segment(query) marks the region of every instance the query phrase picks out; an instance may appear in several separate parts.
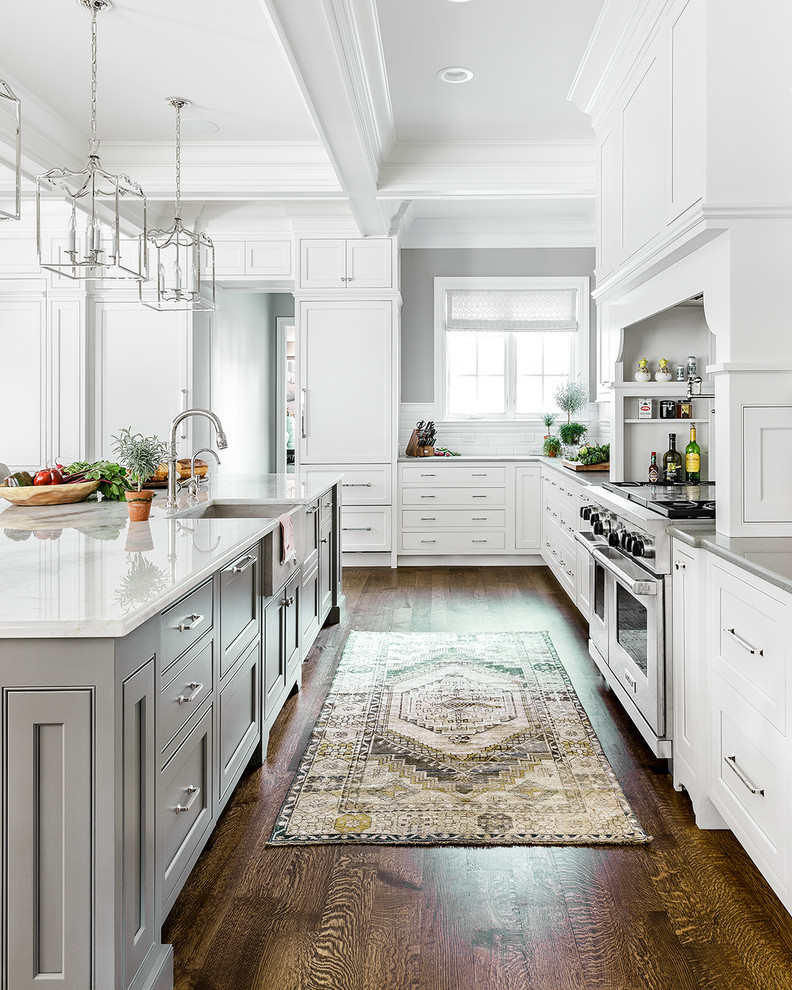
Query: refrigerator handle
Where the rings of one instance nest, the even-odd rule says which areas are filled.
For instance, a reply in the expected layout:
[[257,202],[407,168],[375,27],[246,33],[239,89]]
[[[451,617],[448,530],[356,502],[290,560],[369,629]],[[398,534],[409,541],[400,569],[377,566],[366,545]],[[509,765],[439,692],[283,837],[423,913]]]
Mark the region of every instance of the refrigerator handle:
[[303,439],[307,437],[306,428],[306,417],[307,395],[307,388],[303,387],[301,390],[301,435]]

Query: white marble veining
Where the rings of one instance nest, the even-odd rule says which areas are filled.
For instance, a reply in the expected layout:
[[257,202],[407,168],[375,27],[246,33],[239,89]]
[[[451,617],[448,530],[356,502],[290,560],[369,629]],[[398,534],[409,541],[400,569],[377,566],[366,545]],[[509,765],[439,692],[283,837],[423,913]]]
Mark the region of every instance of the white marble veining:
[[[25,637],[121,637],[164,608],[277,526],[278,503],[301,504],[314,500],[341,478],[335,474],[218,479],[201,491],[198,507],[188,507],[185,514],[168,515],[164,510],[164,494],[158,492],[149,523],[129,523],[126,503],[86,502],[75,505],[30,507],[10,506],[0,513],[0,638]],[[205,519],[196,514],[213,502],[258,506],[259,517]],[[266,504],[273,503],[273,516],[266,515]]]

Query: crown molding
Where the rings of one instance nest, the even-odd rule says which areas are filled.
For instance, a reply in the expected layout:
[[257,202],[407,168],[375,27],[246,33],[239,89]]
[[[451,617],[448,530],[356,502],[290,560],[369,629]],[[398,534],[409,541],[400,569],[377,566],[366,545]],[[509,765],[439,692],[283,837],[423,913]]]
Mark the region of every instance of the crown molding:
[[[344,195],[334,171],[321,144],[312,142],[290,144],[282,142],[195,142],[182,145],[182,194],[186,200],[285,199],[293,197],[340,197]],[[143,188],[149,200],[172,199],[174,191],[173,145],[168,143],[107,142],[103,147],[103,161],[107,167],[133,175]]]
[[[22,124],[22,172],[28,178],[32,179],[54,167],[82,168],[86,161],[89,148],[87,134],[80,131],[14,78],[3,73],[4,78],[21,102]],[[8,148],[14,147],[16,139],[9,120],[3,119],[0,123],[0,144]]]
[[596,194],[596,166],[592,163],[587,165],[558,162],[520,165],[487,163],[483,164],[426,164],[407,166],[386,166],[382,171],[378,193],[379,199],[388,200],[470,197],[483,198],[594,198]]

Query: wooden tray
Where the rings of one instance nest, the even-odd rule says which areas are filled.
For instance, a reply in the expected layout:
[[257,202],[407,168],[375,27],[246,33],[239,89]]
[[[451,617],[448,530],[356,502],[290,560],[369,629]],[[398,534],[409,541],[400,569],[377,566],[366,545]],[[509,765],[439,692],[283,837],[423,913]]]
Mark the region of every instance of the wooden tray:
[[562,464],[567,468],[574,471],[609,471],[610,466],[609,462],[604,462],[588,465],[583,465],[578,462],[562,459]]
[[11,488],[0,487],[0,495],[11,503],[19,505],[45,505],[68,504],[81,502],[97,490],[100,482],[96,480],[81,483],[43,486],[31,486]]

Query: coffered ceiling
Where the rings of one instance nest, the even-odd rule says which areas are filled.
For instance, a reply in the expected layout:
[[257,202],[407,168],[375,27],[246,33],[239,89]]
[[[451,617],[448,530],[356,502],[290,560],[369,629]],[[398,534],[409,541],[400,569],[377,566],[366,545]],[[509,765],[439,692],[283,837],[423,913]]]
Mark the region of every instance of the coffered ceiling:
[[[173,112],[163,100],[177,94],[194,102],[184,116],[183,192],[192,213],[214,223],[283,215],[305,225],[339,222],[345,215],[365,234],[386,233],[400,224],[406,243],[434,244],[465,229],[494,237],[498,227],[512,239],[590,242],[593,236],[594,156],[590,122],[566,97],[604,0],[357,0],[167,0],[114,0],[113,10],[99,15],[99,131],[104,165],[129,171],[144,187],[151,202],[166,204],[173,192]],[[90,117],[90,16],[77,0],[39,0],[8,6],[0,39],[0,78],[7,79],[23,99],[25,166],[30,175],[56,164],[77,164],[84,159]],[[474,77],[465,84],[444,84],[436,73],[448,65],[469,67]]]

